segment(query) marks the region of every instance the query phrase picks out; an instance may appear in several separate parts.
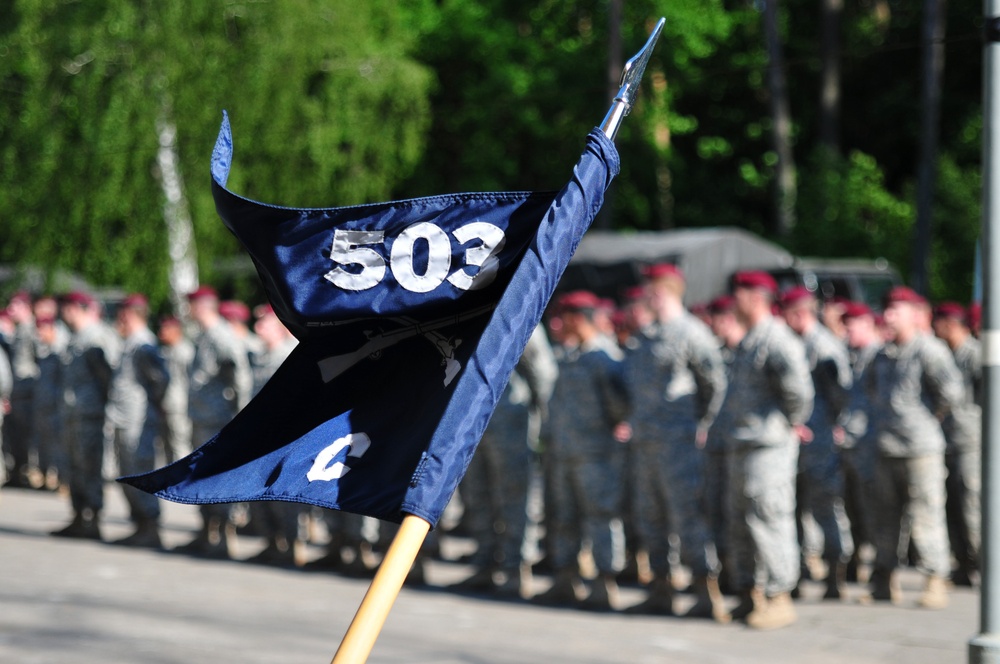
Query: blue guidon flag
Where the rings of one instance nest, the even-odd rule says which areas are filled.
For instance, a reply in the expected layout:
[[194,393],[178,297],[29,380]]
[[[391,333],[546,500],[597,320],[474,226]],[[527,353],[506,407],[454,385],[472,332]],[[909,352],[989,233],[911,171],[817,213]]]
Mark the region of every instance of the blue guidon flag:
[[620,167],[614,143],[595,128],[568,184],[559,192],[466,193],[331,209],[296,209],[264,204],[238,196],[225,188],[232,160],[232,135],[225,114],[212,159],[213,191],[219,215],[251,255],[275,312],[301,343],[259,393],[222,431],[188,456],[157,471],[120,480],[170,501],[195,504],[271,500],[302,502],[398,522],[411,513],[435,525],[461,479],[509,377],[575,249],[603,203],[604,192]]

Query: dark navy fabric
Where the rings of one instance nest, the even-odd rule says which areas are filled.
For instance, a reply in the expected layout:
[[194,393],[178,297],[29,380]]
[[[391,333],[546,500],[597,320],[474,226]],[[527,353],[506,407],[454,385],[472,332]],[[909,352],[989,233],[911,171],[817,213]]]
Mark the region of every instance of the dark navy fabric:
[[185,458],[159,470],[122,481],[172,501],[197,504],[262,500],[296,501],[397,521],[409,512],[435,525],[466,469],[508,379],[573,252],[601,206],[605,190],[619,170],[617,150],[601,132],[593,130],[570,182],[558,193],[514,192],[459,194],[332,209],[294,209],[263,204],[237,196],[225,188],[232,159],[232,137],[225,117],[212,159],[213,189],[219,215],[251,255],[276,313],[301,343],[251,403],[212,439]]

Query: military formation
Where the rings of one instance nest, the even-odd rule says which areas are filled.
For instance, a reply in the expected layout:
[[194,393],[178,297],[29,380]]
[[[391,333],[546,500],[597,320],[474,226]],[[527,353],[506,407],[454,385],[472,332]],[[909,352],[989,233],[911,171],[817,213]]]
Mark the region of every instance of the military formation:
[[[946,607],[950,584],[973,585],[977,579],[980,526],[979,499],[981,364],[976,311],[950,302],[933,307],[908,287],[889,290],[879,313],[862,303],[822,299],[802,286],[781,291],[767,272],[738,272],[730,292],[701,307],[685,308],[686,277],[676,265],[649,265],[643,284],[624,293],[621,307],[582,290],[559,295],[525,349],[443,523],[475,544],[466,561],[474,571],[454,589],[600,611],[676,616],[678,592],[694,595],[683,616],[772,630],[796,621],[795,601],[804,580],[822,582],[826,601],[842,601],[851,582],[865,585],[864,601],[901,601],[897,570],[903,564],[919,568],[926,580],[917,604],[930,609]],[[100,540],[105,484],[112,473],[139,474],[183,456],[215,435],[255,394],[293,350],[296,343],[267,304],[251,309],[204,286],[188,295],[188,315],[151,321],[147,298],[131,294],[110,314],[89,294],[76,291],[57,298],[18,292],[0,314],[0,382],[6,486],[61,491],[73,516],[54,536]],[[290,503],[202,506],[196,536],[174,551],[202,557],[236,559],[236,532],[262,537],[266,544],[254,562],[370,575],[393,529],[373,520]],[[115,544],[162,549],[159,500],[145,493],[123,487],[134,532]],[[638,605],[622,606],[618,583],[638,582],[647,592]],[[441,553],[437,536],[429,538],[409,580],[421,582],[424,559]],[[534,591],[539,572],[553,579],[543,593]],[[308,560],[306,545],[326,547],[319,559]]]

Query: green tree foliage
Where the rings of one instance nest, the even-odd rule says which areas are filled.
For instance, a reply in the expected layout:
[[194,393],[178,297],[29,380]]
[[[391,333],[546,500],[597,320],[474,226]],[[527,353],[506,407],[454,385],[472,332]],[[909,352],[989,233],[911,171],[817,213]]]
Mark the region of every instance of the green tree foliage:
[[[158,302],[165,298],[167,257],[156,161],[158,118],[173,119],[204,277],[213,279],[212,266],[240,251],[215,215],[208,179],[208,158],[223,108],[230,111],[238,151],[229,187],[252,198],[289,205],[326,206],[464,190],[557,188],[563,184],[587,134],[609,108],[609,0],[519,2],[498,0],[350,3],[343,0],[211,0],[202,3],[111,0],[101,3],[0,0],[0,260],[76,269],[94,281],[150,291]],[[610,193],[610,214],[599,222],[619,228],[656,229],[691,226],[740,226],[774,239],[774,167],[765,77],[767,63],[759,1],[711,0],[697,3],[631,0],[622,4],[622,56],[634,54],[659,15],[668,19],[634,109],[617,137],[623,168]],[[839,150],[823,151],[819,142],[820,4],[814,0],[782,0],[780,14],[799,186],[796,229],[780,242],[802,255],[886,257],[903,271],[909,266],[919,142],[920,4],[883,0],[847,0],[841,19],[841,118]],[[938,180],[935,202],[931,297],[968,300],[979,220],[980,65],[979,16],[949,2]]]
[[242,194],[290,205],[333,205],[388,197],[393,184],[409,174],[421,153],[429,116],[428,91],[433,74],[407,55],[419,35],[407,20],[411,12],[392,3],[362,3],[297,0],[282,3],[246,2],[166,3],[118,0],[99,3],[47,3],[25,0],[5,3],[0,43],[0,232],[0,260],[74,269],[97,283],[148,291],[158,303],[166,299],[168,256],[156,159],[158,144],[157,119],[166,115],[178,128],[178,147],[196,232],[202,274],[211,280],[214,260],[239,250],[216,216],[209,188],[208,160],[224,107],[230,109],[239,154],[229,186]]

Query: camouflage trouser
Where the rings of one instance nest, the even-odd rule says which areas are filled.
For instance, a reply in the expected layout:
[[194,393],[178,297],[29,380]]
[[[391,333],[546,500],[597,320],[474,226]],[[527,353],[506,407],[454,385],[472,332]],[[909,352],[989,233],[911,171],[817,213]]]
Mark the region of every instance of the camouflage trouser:
[[335,548],[346,546],[355,548],[365,539],[363,533],[364,517],[357,514],[328,509],[322,509],[323,518],[330,537],[329,547],[331,551]]
[[548,478],[552,483],[549,494],[552,500],[549,545],[549,549],[554,569],[559,570],[574,569],[584,541],[589,541],[596,568],[601,573],[617,573],[624,568],[624,536],[620,513],[621,486],[623,466],[622,450],[612,448],[606,457],[554,457]]
[[844,505],[851,527],[852,537],[856,546],[863,542],[874,543],[874,534],[876,529],[874,523],[875,480],[877,452],[860,446],[842,449],[840,455],[844,476]]
[[256,533],[270,539],[280,536],[290,544],[299,538],[299,516],[309,508],[300,503],[284,501],[257,501],[250,503],[250,518],[257,528]]
[[951,572],[945,512],[945,467],[943,454],[906,458],[880,457],[877,466],[876,498],[875,502],[876,550],[875,571],[889,573],[899,565],[901,555],[908,547],[902,536],[903,517],[909,516],[910,535],[919,557],[918,568],[926,574],[945,577]]
[[36,407],[36,414],[33,424],[33,434],[37,442],[39,453],[39,466],[43,469],[55,469],[61,478],[66,479],[69,475],[69,456],[63,430],[62,418],[55,413],[57,405],[53,404],[44,410]]
[[[229,503],[213,504],[200,505],[199,509],[205,528],[212,520],[223,524],[231,520],[233,504]],[[221,421],[221,422],[201,424],[192,424],[192,445],[200,446],[209,440],[223,428],[229,421]]]
[[98,513],[103,507],[103,471],[105,443],[103,416],[82,416],[70,414],[66,421],[66,438],[68,442],[70,467],[69,483],[71,502],[75,513],[79,514],[86,508]]
[[[184,457],[192,451],[192,427],[191,422],[186,412],[166,411],[165,416],[166,421],[163,430],[163,436],[162,441],[164,458],[167,464]],[[203,444],[208,439],[196,441],[198,445]]]
[[980,473],[981,455],[979,447],[970,447],[949,451],[946,455],[946,465],[948,473],[946,484],[947,497],[946,502],[949,535],[952,551],[960,567],[968,571],[978,569],[981,538]]
[[705,455],[705,463],[703,505],[706,523],[709,530],[709,535],[714,542],[718,558],[723,561],[726,557],[726,527],[727,475],[727,455],[723,447],[710,449]]
[[[113,432],[113,441],[121,474],[125,476],[148,472],[155,469],[155,433],[150,429],[134,431],[116,427]],[[157,497],[128,485],[122,485],[123,492],[129,507],[132,520],[137,523],[141,521],[157,521],[160,515],[160,505]]]
[[739,446],[727,450],[728,462],[728,565],[732,586],[740,592],[755,586],[762,588],[768,596],[791,591],[798,583],[800,566],[795,514],[795,482],[797,471],[798,444],[773,447],[755,447]]
[[702,501],[704,486],[704,452],[696,447],[693,432],[691,436],[677,437],[670,441],[650,442],[638,441],[631,446],[634,476],[630,478],[637,526],[648,551],[651,569],[657,576],[668,577],[671,573],[669,558],[670,551],[669,536],[673,532],[679,537],[681,562],[688,567],[695,578],[717,575],[720,567],[702,509]]
[[460,486],[460,493],[465,511],[463,519],[478,547],[471,563],[482,568],[493,567],[506,570],[518,569],[522,559],[522,549],[527,519],[527,496],[532,467],[530,450],[528,446],[528,409],[503,408],[494,415],[472,459]]
[[829,446],[816,447],[818,440],[800,450],[797,489],[797,510],[801,514],[810,513],[822,532],[822,544],[811,542],[803,537],[803,548],[812,549],[817,554],[821,545],[823,559],[829,562],[845,562],[853,555],[854,547],[849,524],[844,507],[844,479],[838,453],[832,448],[832,440]]
[[10,411],[4,418],[2,424],[2,438],[3,448],[9,461],[9,467],[12,479],[19,479],[37,459],[33,459],[37,454],[32,428],[33,401],[29,391],[28,396],[21,397],[14,395],[10,401]]

